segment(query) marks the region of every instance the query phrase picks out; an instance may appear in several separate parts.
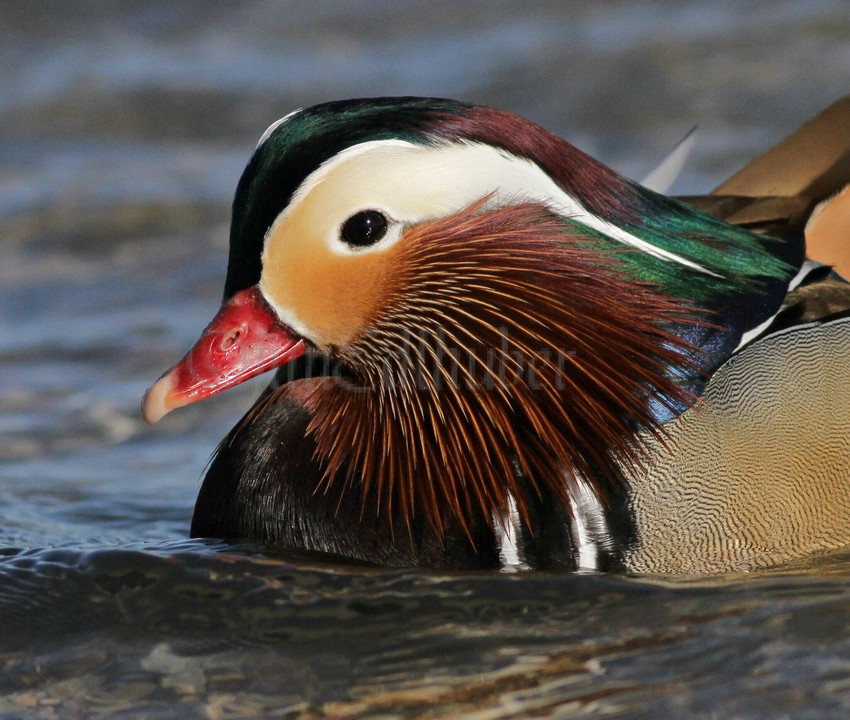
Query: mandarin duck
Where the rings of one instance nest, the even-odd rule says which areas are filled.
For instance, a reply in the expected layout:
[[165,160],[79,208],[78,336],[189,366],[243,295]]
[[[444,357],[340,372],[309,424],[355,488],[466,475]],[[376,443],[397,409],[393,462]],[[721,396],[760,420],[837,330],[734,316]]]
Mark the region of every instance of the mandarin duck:
[[[380,565],[442,568],[575,569],[694,574],[752,570],[850,543],[850,287],[829,265],[848,262],[850,214],[850,99],[838,103],[708,196],[673,199],[632,182],[527,119],[499,110],[440,98],[382,98],[331,102],[292,112],[265,131],[236,189],[223,305],[191,351],[147,391],[142,410],[148,422],[277,367],[272,383],[218,447],[200,490],[191,535],[255,541]],[[814,259],[806,259],[804,231],[808,226]]]

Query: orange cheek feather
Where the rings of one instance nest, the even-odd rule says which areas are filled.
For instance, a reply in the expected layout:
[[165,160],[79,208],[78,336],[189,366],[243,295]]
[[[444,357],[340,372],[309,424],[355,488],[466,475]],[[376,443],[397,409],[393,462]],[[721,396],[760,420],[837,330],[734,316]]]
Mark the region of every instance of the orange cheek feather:
[[331,346],[345,346],[369,325],[380,305],[386,283],[386,268],[392,263],[395,247],[385,252],[370,252],[342,254],[331,251],[323,240],[304,234],[298,235],[297,223],[286,222],[268,241],[264,265],[263,290],[270,301],[279,309],[291,311],[316,345],[325,349]]

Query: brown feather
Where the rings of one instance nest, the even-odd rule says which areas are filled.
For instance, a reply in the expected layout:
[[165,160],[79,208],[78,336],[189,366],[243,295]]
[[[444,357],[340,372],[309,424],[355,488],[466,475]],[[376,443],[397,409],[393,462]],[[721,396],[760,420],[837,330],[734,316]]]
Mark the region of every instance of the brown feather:
[[693,366],[694,349],[667,329],[676,322],[695,322],[696,310],[631,277],[613,253],[590,247],[587,236],[569,235],[562,220],[538,205],[528,204],[487,211],[481,201],[463,212],[414,227],[398,245],[378,312],[367,328],[339,353],[338,361],[351,371],[356,381],[332,376],[314,384],[304,403],[314,416],[307,431],[315,436],[326,484],[341,476],[356,502],[377,497],[369,511],[400,519],[409,530],[413,516],[421,514],[439,536],[455,521],[469,534],[470,518],[505,513],[512,495],[522,516],[529,517],[524,481],[533,488],[550,490],[567,504],[570,478],[584,477],[603,500],[619,490],[616,462],[641,463],[641,449],[635,434],[642,429],[658,434],[650,407],[650,397],[664,396],[687,402],[694,399],[667,374],[670,367]]

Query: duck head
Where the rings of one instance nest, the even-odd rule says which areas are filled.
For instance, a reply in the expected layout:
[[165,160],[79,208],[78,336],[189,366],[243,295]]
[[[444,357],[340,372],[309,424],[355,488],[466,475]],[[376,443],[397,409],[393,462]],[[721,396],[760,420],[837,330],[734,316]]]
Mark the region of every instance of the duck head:
[[792,260],[765,241],[630,182],[533,123],[503,111],[444,100],[389,98],[329,103],[289,114],[265,132],[237,187],[223,306],[194,347],[148,391],[143,402],[144,418],[153,423],[173,409],[210,396],[308,353],[335,369],[329,376],[285,383],[265,397],[266,406],[286,394],[306,406],[325,483],[343,482],[354,503],[372,497],[379,511],[406,521],[420,513],[437,533],[474,515],[504,515],[513,504],[524,514],[526,488],[551,490],[568,505],[576,483],[585,483],[603,502],[619,490],[619,465],[640,462],[640,433],[659,433],[662,423],[694,402],[705,376],[726,357],[745,331],[775,311],[794,272]]

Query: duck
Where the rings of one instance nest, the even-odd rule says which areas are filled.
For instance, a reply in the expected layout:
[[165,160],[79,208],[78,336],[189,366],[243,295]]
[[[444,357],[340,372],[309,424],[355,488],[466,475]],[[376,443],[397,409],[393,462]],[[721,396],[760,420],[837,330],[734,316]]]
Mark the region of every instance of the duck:
[[264,132],[235,190],[223,304],[196,344],[146,392],[141,409],[148,423],[273,369],[273,380],[219,445],[202,483],[191,524],[191,536],[244,540],[371,565],[441,569],[611,571],[645,574],[703,575],[770,568],[850,544],[850,286],[841,275],[850,272],[850,97],[841,100],[706,196],[669,197],[626,178],[530,120],[496,108],[437,98],[387,97],[328,102],[287,114]]

